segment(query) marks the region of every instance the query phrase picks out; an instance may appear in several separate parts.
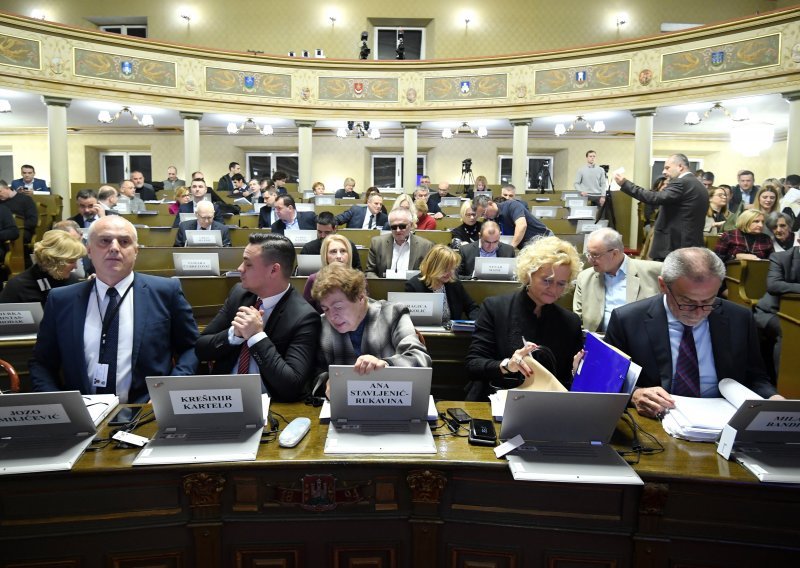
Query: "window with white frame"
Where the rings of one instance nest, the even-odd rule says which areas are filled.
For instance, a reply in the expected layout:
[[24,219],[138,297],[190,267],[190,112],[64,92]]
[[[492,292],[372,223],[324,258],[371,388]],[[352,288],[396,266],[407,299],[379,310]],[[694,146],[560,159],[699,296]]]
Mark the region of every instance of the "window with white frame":
[[[551,155],[527,155],[528,161],[526,171],[526,177],[527,183],[525,189],[553,189],[552,175],[554,164],[554,157]],[[499,174],[498,178],[501,184],[511,183],[512,173],[512,156],[506,155],[500,155],[498,160],[499,170]]]
[[297,153],[277,152],[248,152],[246,155],[246,175],[248,179],[271,177],[277,171],[285,172],[288,176],[287,182],[292,183],[299,183],[299,162]]
[[376,60],[392,60],[397,59],[397,51],[401,36],[403,40],[403,49],[404,59],[409,60],[420,60],[425,58],[425,28],[417,27],[376,27],[373,35],[374,41],[373,55]]
[[148,182],[152,180],[151,154],[139,152],[102,152],[100,155],[100,172],[101,182],[106,183],[118,183],[123,180],[129,179],[131,171],[141,171]]
[[119,25],[102,25],[98,27],[102,31],[141,38],[147,38],[147,25],[138,24],[132,25],[121,24]]
[[[377,153],[371,155],[371,166],[372,180],[371,185],[382,189],[394,189],[403,188],[404,159],[402,154],[392,153]],[[416,176],[424,175],[426,163],[426,155],[417,155],[417,161]]]

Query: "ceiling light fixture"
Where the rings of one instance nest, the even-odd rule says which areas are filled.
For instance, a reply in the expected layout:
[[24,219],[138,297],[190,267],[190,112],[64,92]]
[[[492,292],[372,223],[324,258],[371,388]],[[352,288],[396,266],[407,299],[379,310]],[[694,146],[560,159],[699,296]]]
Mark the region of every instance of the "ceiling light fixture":
[[617,27],[623,26],[629,22],[629,15],[625,12],[621,12],[617,14],[616,19],[616,23]]
[[557,123],[554,129],[555,136],[561,136],[573,131],[579,124],[587,130],[596,133],[600,133],[606,130],[605,124],[602,120],[598,120],[593,123],[589,123],[584,117],[579,115],[568,127],[563,123]]
[[355,121],[347,121],[347,128],[341,127],[336,130],[336,136],[341,139],[347,138],[350,134],[354,134],[357,140],[358,139],[365,137],[375,140],[379,139],[381,136],[380,130],[375,127],[370,128],[370,121],[357,122]]
[[479,138],[484,138],[488,136],[488,131],[485,126],[481,126],[476,129],[471,126],[468,122],[463,122],[460,126],[454,129],[446,128],[442,129],[441,137],[444,139],[451,139],[460,135],[461,134],[465,135],[470,134],[474,135]]
[[720,102],[717,102],[713,105],[700,116],[696,111],[692,111],[688,112],[685,118],[684,124],[689,125],[696,125],[708,118],[713,111],[721,111],[728,118],[735,122],[742,122],[750,119],[750,115],[749,110],[745,107],[738,107],[735,114],[731,114]]
[[98,121],[105,124],[109,124],[118,120],[122,114],[129,114],[133,120],[143,127],[152,127],[154,124],[154,120],[151,114],[146,114],[142,115],[141,119],[127,106],[125,106],[112,116],[107,110],[100,111],[98,115]]
[[260,128],[253,118],[247,118],[242,124],[237,126],[236,122],[229,122],[226,129],[228,134],[235,135],[249,128],[253,129],[265,136],[269,136],[274,134],[274,130],[272,126],[267,124]]

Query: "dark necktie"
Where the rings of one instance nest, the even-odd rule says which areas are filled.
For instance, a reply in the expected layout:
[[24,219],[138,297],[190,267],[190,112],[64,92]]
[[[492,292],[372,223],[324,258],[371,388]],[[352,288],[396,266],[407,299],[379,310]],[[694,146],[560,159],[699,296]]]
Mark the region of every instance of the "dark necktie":
[[[238,374],[248,374],[250,365],[250,352],[249,347],[246,340],[241,347],[238,364]],[[262,307],[262,302],[259,298],[257,302],[254,307],[258,310]]]
[[106,387],[97,387],[96,394],[116,394],[117,358],[119,331],[119,310],[117,309],[119,302],[119,296],[118,292],[115,288],[111,287],[107,290],[106,295],[108,302],[103,319],[103,328],[105,332],[101,337],[100,352],[98,362],[108,364],[108,369]]
[[368,228],[370,229],[374,228],[375,224],[375,216],[373,213],[370,217]]
[[699,367],[696,348],[691,326],[684,325],[683,333],[679,347],[675,374],[673,382],[672,394],[681,396],[700,397],[700,388]]

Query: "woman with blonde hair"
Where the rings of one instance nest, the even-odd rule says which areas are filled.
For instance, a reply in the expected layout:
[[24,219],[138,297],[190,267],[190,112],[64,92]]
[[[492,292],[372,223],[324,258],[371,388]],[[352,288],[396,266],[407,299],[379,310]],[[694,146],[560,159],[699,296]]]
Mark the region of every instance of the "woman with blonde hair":
[[572,287],[578,274],[583,267],[579,254],[573,245],[554,236],[533,239],[518,255],[516,273],[522,288],[513,294],[486,298],[481,306],[471,344],[466,359],[466,367],[472,381],[467,388],[467,400],[483,400],[494,390],[516,387],[533,374],[533,369],[524,361],[525,357],[539,351],[549,351],[552,355],[550,362],[544,365],[568,389],[572,379],[573,361],[583,346],[580,318],[573,312],[556,304],[560,297]]
[[[332,263],[338,263],[348,267],[352,267],[351,245],[348,239],[342,235],[338,234],[330,234],[323,240],[320,251],[321,263],[322,267]],[[309,274],[308,279],[304,288],[303,297],[320,313],[322,313],[320,306],[313,298],[312,293],[312,289],[319,272]]]
[[712,235],[718,234],[722,229],[730,214],[727,205],[728,202],[727,193],[723,188],[713,186],[708,188],[709,200],[709,206],[707,212],[704,233]]
[[189,191],[185,186],[181,186],[176,189],[175,196],[175,202],[169,205],[168,209],[169,213],[176,216],[178,212],[181,205],[189,203],[191,199],[191,195]]
[[336,191],[335,195],[335,199],[350,198],[358,199],[360,196],[357,192],[353,191],[356,184],[355,180],[351,177],[346,177],[343,183],[343,188]]
[[764,215],[760,210],[750,209],[742,212],[736,220],[736,228],[721,235],[714,250],[723,262],[736,259],[743,260],[749,260],[768,259],[774,249],[771,237],[763,232],[764,224]]
[[77,276],[72,273],[76,266],[78,261],[87,254],[86,248],[79,240],[63,230],[51,230],[44,233],[43,238],[34,245],[34,264],[30,267],[7,282],[0,295],[0,303],[41,302],[44,306],[50,289],[68,285],[78,282]]
[[486,176],[480,175],[475,178],[475,191],[488,191],[488,182]]
[[779,211],[780,190],[777,185],[771,184],[765,184],[758,190],[754,199],[754,205],[753,209],[760,211],[766,216]]
[[481,222],[477,220],[477,216],[472,206],[471,201],[467,200],[462,203],[460,211],[460,217],[463,223],[450,231],[454,240],[458,239],[461,244],[467,244],[478,241],[480,237]]
[[432,216],[428,214],[428,207],[427,202],[423,199],[418,199],[414,202],[417,212],[417,217],[416,228],[419,230],[436,230],[436,221]]
[[473,301],[456,275],[456,271],[460,263],[460,255],[452,249],[442,244],[436,244],[427,254],[420,265],[420,272],[405,283],[405,291],[410,292],[431,293],[444,294],[443,324],[453,319],[475,319],[480,307]]
[[[401,208],[406,209],[411,213],[412,225],[412,229],[415,229],[418,216],[417,210],[412,198],[409,194],[402,193],[396,198],[392,206],[391,211]],[[388,221],[383,228],[385,230],[389,230]]]

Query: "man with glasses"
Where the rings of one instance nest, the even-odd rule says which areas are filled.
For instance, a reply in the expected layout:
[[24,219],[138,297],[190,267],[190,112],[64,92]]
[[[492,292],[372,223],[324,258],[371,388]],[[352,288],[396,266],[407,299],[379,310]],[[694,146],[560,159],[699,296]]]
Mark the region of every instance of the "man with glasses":
[[389,213],[389,226],[391,231],[390,235],[372,237],[366,270],[367,277],[378,278],[387,278],[387,271],[399,278],[404,278],[406,270],[419,270],[419,266],[426,255],[433,246],[432,242],[424,238],[412,234],[412,219],[410,211],[401,207]]
[[553,235],[551,231],[537,218],[529,210],[527,203],[514,199],[504,201],[499,204],[487,196],[480,195],[473,200],[473,209],[479,217],[497,222],[503,235],[513,235],[512,246],[521,250],[530,240],[537,236]]
[[196,220],[191,220],[180,223],[173,247],[184,247],[186,244],[186,231],[191,230],[216,230],[220,231],[222,239],[223,247],[232,247],[228,226],[214,220],[215,211],[212,203],[208,201],[202,201],[196,206],[195,210]]
[[[191,181],[190,191],[192,198],[189,202],[180,204],[179,209],[172,227],[176,228],[180,226],[180,213],[195,213],[197,207],[200,203],[207,202],[211,202],[207,196],[208,192],[208,188],[205,182],[202,178],[196,178]],[[219,208],[218,204],[212,203],[214,210],[214,220],[219,223],[223,223],[224,219],[223,215]]]
[[781,398],[771,383],[765,370],[759,348],[757,332],[752,313],[747,309],[716,296],[725,274],[725,266],[713,252],[706,248],[692,247],[671,252],[665,259],[659,279],[660,295],[617,308],[612,313],[604,340],[629,355],[642,369],[632,401],[641,415],[652,417],[661,416],[675,406],[671,395],[699,397],[721,397],[717,383],[723,378],[732,378],[766,398]]
[[463,278],[471,278],[474,272],[475,259],[478,257],[489,257],[512,258],[516,255],[514,247],[500,241],[500,227],[493,221],[485,221],[481,228],[479,240],[462,246],[460,250],[461,254],[461,263],[459,267],[459,276]]
[[622,235],[611,228],[600,228],[589,235],[584,255],[590,267],[583,270],[578,276],[573,297],[573,310],[582,320],[583,328],[589,331],[603,331],[607,328],[612,311],[618,307],[659,294],[658,279],[661,272],[661,263],[652,261],[631,259],[625,255]]

